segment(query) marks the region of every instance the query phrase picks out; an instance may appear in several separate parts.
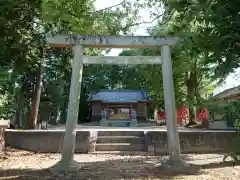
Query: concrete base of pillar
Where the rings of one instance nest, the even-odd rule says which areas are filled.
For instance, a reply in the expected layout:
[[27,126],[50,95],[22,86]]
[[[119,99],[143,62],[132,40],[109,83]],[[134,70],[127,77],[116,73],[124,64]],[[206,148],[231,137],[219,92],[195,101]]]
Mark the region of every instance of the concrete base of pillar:
[[130,125],[130,127],[137,127],[138,125],[138,121],[136,119],[132,119],[134,120],[131,120]]
[[61,161],[58,162],[50,168],[51,172],[55,173],[64,172],[76,172],[80,170],[81,168],[81,167],[80,163],[74,160],[66,162],[66,161],[59,160]]
[[100,120],[99,125],[102,126],[108,126],[108,122],[105,120]]
[[196,166],[188,164],[185,161],[181,160],[183,159],[175,160],[168,159],[158,164],[156,164],[156,167],[159,168],[163,169],[164,171],[178,173],[194,173],[200,171],[200,168]]

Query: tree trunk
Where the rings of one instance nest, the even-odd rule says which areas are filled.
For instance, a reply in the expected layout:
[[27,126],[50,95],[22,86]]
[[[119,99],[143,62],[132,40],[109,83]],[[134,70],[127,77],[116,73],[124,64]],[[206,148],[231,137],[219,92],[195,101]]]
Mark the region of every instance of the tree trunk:
[[[65,100],[64,98],[64,102],[61,104],[60,111],[60,119],[59,123],[62,124],[66,124],[67,114],[68,98],[66,98]],[[63,91],[62,95],[65,96],[67,94],[69,94],[69,90],[70,86],[68,84],[64,83]]]
[[56,125],[57,123],[58,112],[58,108],[56,107],[51,107],[51,111],[50,115],[51,115],[49,120],[49,124],[52,125]]
[[18,97],[17,102],[17,106],[15,116],[15,122],[14,122],[17,127],[22,126],[22,114],[24,106],[24,100],[25,100],[23,96],[20,94]]
[[26,92],[28,92],[28,79],[27,77],[23,77],[21,81],[21,88],[19,93],[17,94],[16,95],[16,106],[17,104],[15,115],[14,123],[17,127],[22,126],[23,126],[23,118],[25,105],[26,97],[24,94]]
[[62,108],[61,109],[60,119],[59,123],[62,124],[66,124],[67,112],[67,102],[64,102],[64,104]]
[[194,125],[196,125],[196,112],[195,103],[194,88],[193,88],[189,86],[188,85],[187,90],[188,101],[189,111],[189,122],[187,126]]
[[195,102],[196,104],[195,90],[196,86],[194,85],[196,84],[192,75],[190,75],[189,80],[188,78],[186,82],[187,90],[187,96],[189,111],[189,121],[187,125],[188,126],[194,125],[198,124],[196,122],[196,109]]
[[32,104],[32,108],[29,119],[28,124],[28,129],[35,129],[37,124],[37,120],[39,107],[40,101],[41,92],[43,76],[44,72],[44,68],[41,63],[40,65],[39,70],[39,71],[37,75],[36,80],[35,91],[33,100]]

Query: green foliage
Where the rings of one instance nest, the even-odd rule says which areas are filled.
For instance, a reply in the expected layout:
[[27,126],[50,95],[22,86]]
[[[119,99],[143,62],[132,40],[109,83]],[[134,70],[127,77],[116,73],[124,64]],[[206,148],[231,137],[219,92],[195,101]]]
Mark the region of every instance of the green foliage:
[[7,95],[0,95],[0,117],[2,118],[6,116],[7,108],[6,110],[7,102]]
[[[151,29],[153,35],[161,36],[165,36],[169,35],[176,36],[180,38],[180,42],[172,49],[173,69],[174,73],[173,74],[177,80],[174,81],[176,91],[180,90],[182,95],[181,97],[182,103],[185,102],[184,104],[188,105],[190,112],[190,123],[193,123],[195,121],[196,113],[194,109],[197,104],[202,104],[209,96],[213,91],[217,84],[219,78],[215,76],[215,70],[216,66],[210,65],[205,62],[210,58],[211,52],[206,46],[206,42],[205,33],[203,30],[206,26],[200,17],[203,15],[198,14],[197,19],[195,15],[191,16],[185,15],[190,11],[189,6],[195,2],[189,1],[164,1],[165,8],[167,12],[164,16],[162,20],[167,19],[167,21],[163,26],[161,20],[157,25]],[[176,92],[176,98],[179,94]],[[194,4],[197,6],[197,3]]]
[[[122,74],[117,76],[121,79],[121,83],[123,87],[128,88],[142,88],[146,89],[150,96],[152,97],[153,101],[153,108],[158,108],[156,109],[164,108],[163,86],[162,77],[162,72],[161,65],[145,65],[133,66],[130,65],[126,66],[121,66],[121,70]],[[177,107],[181,106],[184,101],[185,96],[184,92],[183,83],[181,77],[178,76],[178,71],[177,73],[178,68],[176,66],[177,61],[173,61],[174,84],[176,97]],[[134,50],[128,50],[124,51],[119,55],[126,56],[132,56],[136,55],[143,56],[159,56],[160,54],[160,50],[148,49],[138,49]],[[133,77],[131,78],[128,77]]]
[[[96,34],[103,35],[118,34],[121,32],[127,32],[131,28],[131,24],[136,20],[137,16],[138,9],[133,6],[127,1],[125,1],[114,8],[107,8],[99,10],[95,10],[94,4],[95,0],[84,0],[78,1],[74,0],[62,0],[58,1],[50,0],[44,0],[42,4],[42,18],[47,25],[49,31],[52,32],[49,28],[54,28],[64,32],[82,34],[86,33],[89,34]],[[58,30],[54,33],[59,32]]]
[[[25,0],[2,0],[0,4],[1,17],[0,22],[0,44],[2,48],[0,55],[0,94],[3,98],[1,102],[1,111],[6,117],[14,111],[22,116],[29,113],[39,73],[36,72],[41,64],[46,64],[42,92],[42,107],[46,106],[53,111],[65,112],[67,106],[71,74],[71,67],[72,51],[68,49],[51,49],[45,45],[44,39],[45,35],[60,33],[69,33],[111,35],[130,34],[139,19],[139,10],[148,7],[155,7],[156,11],[150,14],[159,21],[156,26],[150,29],[150,35],[158,36],[165,35],[179,36],[181,40],[172,50],[174,84],[177,107],[187,103],[191,107],[197,104],[203,104],[216,86],[218,80],[223,78],[239,66],[238,33],[238,2],[218,0],[214,1],[188,1],[184,0],[176,1],[158,1],[154,0],[138,1],[134,4],[124,1],[115,7],[98,10],[94,7],[94,0],[62,0],[58,1],[52,0],[35,1]],[[154,100],[153,108],[164,108],[161,66],[148,66],[144,65],[136,66],[127,65],[113,66],[92,65],[84,67],[83,82],[84,92],[93,92],[103,88],[145,88]],[[137,49],[123,51],[121,55],[132,55],[151,56],[160,55],[160,49]],[[101,55],[102,49],[89,49],[84,50],[86,55]],[[86,93],[83,92],[80,111],[88,112],[84,109],[86,102]],[[165,10],[164,14],[158,11],[162,6]],[[45,51],[45,56],[43,60],[43,47]]]
[[205,59],[205,63],[214,66],[214,70],[216,77],[221,77],[221,81],[231,72],[232,72],[239,67],[239,46],[237,45],[239,40],[238,36],[239,22],[239,11],[237,8],[239,5],[239,1],[230,1],[220,0],[210,1],[181,0],[177,1],[165,1],[165,6],[168,7],[170,12],[176,12],[180,13],[179,22],[192,22],[196,25],[201,26],[200,32],[202,32],[193,38],[199,41],[198,46],[201,47],[203,53],[206,49],[209,52],[207,58]]
[[239,112],[240,110],[240,102],[236,100],[237,101],[231,101],[223,105],[222,104],[221,111],[224,115],[223,119],[227,121],[227,125],[230,127],[235,126],[235,122],[237,122],[240,118]]
[[89,122],[90,119],[89,112],[90,114],[89,109],[90,111],[89,105],[87,99],[88,101],[89,92],[88,92],[85,84],[83,83],[82,82],[81,90],[80,103],[79,108],[78,123],[84,123]]
[[[49,49],[44,43],[44,36],[49,34],[64,33],[70,34],[74,33],[85,34],[114,35],[125,33],[129,33],[135,21],[138,17],[138,4],[133,5],[126,0],[116,6],[98,10],[94,8],[94,0],[69,1],[69,0],[54,1],[50,0],[36,1],[21,0],[13,1],[14,0],[6,1],[5,0],[0,3],[0,9],[2,17],[0,18],[1,32],[0,44],[2,48],[0,55],[0,66],[5,68],[0,75],[0,94],[3,98],[1,102],[1,111],[5,114],[9,114],[5,111],[10,107],[11,111],[16,111],[17,119],[28,119],[25,114],[28,114],[34,98],[34,93],[36,90],[36,84],[39,78],[38,68],[46,63],[42,91],[42,95],[40,107],[40,113],[45,115],[44,111],[50,111],[45,114],[53,114],[57,111],[66,112],[70,84],[72,51],[68,49]],[[83,86],[89,90],[93,91],[102,88],[111,88],[116,86],[116,77],[115,72],[111,70],[111,67],[91,66],[84,66]],[[86,55],[100,55],[103,49],[85,49]],[[86,94],[82,94],[83,100],[81,103],[86,104]],[[45,53],[43,52],[44,47]]]
[[0,23],[1,32],[0,39],[0,47],[2,47],[0,54],[0,66],[11,66],[15,68],[15,70],[20,71],[24,68],[32,67],[32,63],[33,65],[37,59],[37,55],[38,51],[33,48],[38,47],[38,39],[39,35],[36,31],[37,25],[35,22],[36,18],[40,15],[40,5],[41,1],[17,0],[18,1],[12,0],[8,1],[4,0],[0,4],[0,10],[1,14]]

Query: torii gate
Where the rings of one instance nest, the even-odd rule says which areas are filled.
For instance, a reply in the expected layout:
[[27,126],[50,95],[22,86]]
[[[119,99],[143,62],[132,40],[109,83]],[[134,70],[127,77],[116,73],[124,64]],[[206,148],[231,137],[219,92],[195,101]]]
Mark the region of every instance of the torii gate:
[[[71,82],[68,106],[66,125],[64,141],[61,161],[56,164],[56,168],[59,170],[69,170],[78,168],[77,164],[73,159],[75,147],[76,135],[76,129],[79,106],[82,77],[83,64],[162,64],[163,81],[164,91],[165,108],[167,123],[168,149],[169,149],[169,161],[177,163],[177,164],[182,162],[180,155],[179,135],[177,130],[175,100],[173,80],[170,46],[176,45],[178,39],[173,37],[161,37],[139,36],[109,36],[87,35],[57,35],[52,37],[47,37],[47,43],[52,46],[59,47],[73,48],[74,52],[74,59],[72,65],[72,71]],[[84,56],[84,47],[103,48],[161,48],[161,56],[154,57],[138,56],[121,56],[117,57],[101,56]]]

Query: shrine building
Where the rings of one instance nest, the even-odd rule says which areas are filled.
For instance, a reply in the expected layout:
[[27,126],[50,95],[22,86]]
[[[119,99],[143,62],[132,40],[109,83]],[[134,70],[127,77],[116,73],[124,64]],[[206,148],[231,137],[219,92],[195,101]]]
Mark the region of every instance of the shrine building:
[[120,121],[118,122],[124,121],[128,122],[127,121],[131,122],[133,114],[135,114],[137,122],[143,122],[147,120],[149,115],[149,111],[151,102],[151,98],[148,96],[147,92],[143,89],[134,90],[126,89],[119,89],[113,90],[105,89],[90,95],[89,102],[91,105],[92,111],[92,115],[91,117],[92,121],[99,121],[99,123],[102,118],[102,114],[104,110],[105,114],[105,117],[106,121]]

